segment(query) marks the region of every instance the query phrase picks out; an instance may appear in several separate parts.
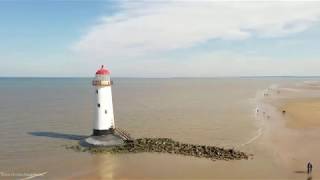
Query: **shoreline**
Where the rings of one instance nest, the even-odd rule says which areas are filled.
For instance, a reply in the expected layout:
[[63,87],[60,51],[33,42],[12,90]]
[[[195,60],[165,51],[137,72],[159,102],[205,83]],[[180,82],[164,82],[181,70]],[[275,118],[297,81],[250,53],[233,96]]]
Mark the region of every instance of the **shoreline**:
[[[294,87],[278,87],[273,89],[273,93],[269,93],[267,97],[261,98],[259,105],[261,109],[260,118],[265,122],[265,132],[261,141],[265,143],[264,146],[272,153],[274,158],[277,162],[287,173],[287,178],[305,178],[308,176],[306,172],[306,165],[309,160],[314,164],[314,170],[312,176],[314,178],[320,177],[320,157],[318,153],[320,150],[320,146],[318,143],[320,136],[319,130],[320,124],[320,101],[319,94],[315,95],[319,89],[311,88],[304,84],[301,84]],[[270,88],[266,91],[270,92]]]

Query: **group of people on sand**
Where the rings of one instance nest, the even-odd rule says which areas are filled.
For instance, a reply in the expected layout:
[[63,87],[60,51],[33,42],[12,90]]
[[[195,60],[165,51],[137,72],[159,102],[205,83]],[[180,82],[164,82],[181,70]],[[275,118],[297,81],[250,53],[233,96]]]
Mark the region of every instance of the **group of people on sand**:
[[[267,96],[272,95],[270,94],[267,92],[266,93],[265,91],[264,96]],[[256,107],[256,112],[258,113],[261,111],[257,108]],[[284,109],[282,112],[283,116],[286,112]],[[272,118],[268,115],[266,116],[268,120],[269,119]],[[266,112],[264,111],[262,112],[265,117],[266,113]],[[267,91],[273,90],[274,89],[268,88]],[[280,94],[280,90],[277,90],[277,93]]]
[[[259,113],[261,111],[257,108],[256,107],[256,112]],[[266,112],[265,111],[262,112],[263,114],[264,117],[266,114]],[[265,116],[267,117],[268,120],[270,117],[270,115]]]
[[[265,96],[265,97],[270,95],[272,94],[268,92],[276,89],[274,89],[268,88],[266,92],[265,91],[263,95]],[[280,94],[280,90],[275,91],[278,93],[276,94]]]
[[[285,115],[286,114],[286,110],[282,110],[282,114]],[[256,107],[256,112],[259,113],[261,111],[257,108]],[[263,111],[263,115],[267,114],[265,113],[267,112]],[[270,117],[268,114],[267,116],[268,120]]]

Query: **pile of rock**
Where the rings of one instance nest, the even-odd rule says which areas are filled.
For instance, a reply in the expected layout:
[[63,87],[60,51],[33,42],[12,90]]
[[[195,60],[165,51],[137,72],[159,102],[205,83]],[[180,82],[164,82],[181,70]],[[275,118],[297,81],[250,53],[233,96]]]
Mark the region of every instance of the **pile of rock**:
[[105,152],[118,153],[131,153],[150,152],[154,152],[175,154],[179,154],[188,156],[192,156],[211,159],[212,160],[234,160],[247,159],[250,157],[246,153],[234,150],[235,149],[226,149],[213,146],[200,145],[196,145],[178,142],[168,138],[141,138],[139,139],[131,140],[126,142],[123,146],[105,147],[99,147],[95,146],[89,147],[83,147],[79,145],[73,146],[69,146],[66,148],[73,149],[79,151],[87,151],[93,153],[101,153]]

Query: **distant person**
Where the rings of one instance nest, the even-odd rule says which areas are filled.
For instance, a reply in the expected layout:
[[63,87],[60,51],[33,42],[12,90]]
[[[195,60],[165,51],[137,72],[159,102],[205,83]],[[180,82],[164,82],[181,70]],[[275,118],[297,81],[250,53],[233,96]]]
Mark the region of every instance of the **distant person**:
[[307,167],[307,173],[310,174],[312,173],[312,169],[313,167],[311,163],[312,162],[308,162]]

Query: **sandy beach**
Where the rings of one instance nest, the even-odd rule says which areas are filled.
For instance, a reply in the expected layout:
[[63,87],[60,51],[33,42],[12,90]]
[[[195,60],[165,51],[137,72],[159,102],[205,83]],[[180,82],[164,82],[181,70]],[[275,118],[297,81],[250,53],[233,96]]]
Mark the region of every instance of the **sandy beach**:
[[295,128],[299,129],[304,128],[319,128],[320,126],[320,99],[316,98],[309,98],[307,99],[298,99],[289,101],[284,105],[280,108],[285,111],[286,121],[286,123],[287,127],[291,128]]
[[320,125],[320,100],[317,94],[320,88],[310,87],[307,84],[302,83],[293,87],[282,87],[271,90],[269,89],[268,97],[264,98],[261,107],[260,114],[265,123],[265,133],[260,141],[265,142],[265,146],[273,155],[279,165],[288,173],[287,175],[289,179],[303,179],[309,177],[306,172],[306,164],[310,161],[313,165],[314,169],[311,177],[316,178],[320,177],[320,157],[318,153],[320,149],[319,141],[320,137],[319,129]]

